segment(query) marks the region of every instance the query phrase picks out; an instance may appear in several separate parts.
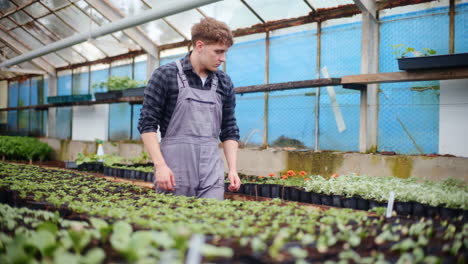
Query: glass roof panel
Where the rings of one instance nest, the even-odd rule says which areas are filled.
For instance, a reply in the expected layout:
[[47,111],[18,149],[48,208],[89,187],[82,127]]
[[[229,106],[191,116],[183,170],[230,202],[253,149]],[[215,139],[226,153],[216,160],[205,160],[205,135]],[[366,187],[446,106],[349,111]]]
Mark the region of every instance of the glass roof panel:
[[9,30],[17,26],[16,25],[16,24],[8,18],[6,17],[0,20],[0,24],[2,25]]
[[35,18],[43,16],[49,13],[49,9],[48,11],[40,2],[37,2],[25,8],[26,11]]
[[32,1],[28,0],[14,0],[15,3],[19,6],[21,6]]
[[125,34],[124,33],[123,31],[117,31],[112,34],[115,38],[121,42],[125,43],[134,44],[136,45],[136,43]]
[[179,42],[185,40],[181,36],[162,20],[160,19],[138,26],[147,34],[148,38],[149,37],[158,45],[166,44],[170,43]]
[[202,14],[194,9],[180,13],[167,17],[166,18],[169,22],[179,30],[187,39],[191,39],[191,28],[193,24],[198,23],[203,16]]
[[341,5],[355,4],[353,0],[307,0],[310,4],[310,5],[316,9],[323,8],[337,7]]
[[70,36],[74,34],[75,32],[68,26],[59,19],[53,14],[51,14],[38,20],[40,22],[48,29],[58,35],[62,38],[65,38]]
[[110,22],[109,21],[109,20],[102,16],[99,12],[89,5],[83,0],[82,0],[75,3],[77,6],[87,14],[87,16],[91,16],[95,22],[96,21],[99,25],[102,25]]
[[78,44],[73,46],[74,49],[82,55],[86,57],[86,59],[90,61],[100,59],[105,57],[105,54],[104,54],[98,49],[93,45],[87,42],[83,42],[85,43]]
[[27,30],[29,33],[41,41],[42,43],[47,44],[54,42],[58,40],[55,36],[38,23],[34,21],[31,21],[23,26],[23,29]]
[[71,3],[67,0],[41,0],[42,3],[46,6],[53,10],[55,10],[63,7]]
[[261,22],[241,1],[237,0],[226,0],[200,7],[200,10],[208,16],[224,22],[233,30],[240,28],[248,27]]
[[17,24],[22,25],[30,21],[32,21],[32,18],[23,11],[22,10],[17,12],[16,12],[8,16],[13,19]]
[[3,55],[7,57],[8,58],[12,58],[19,55],[18,53],[17,53],[13,50],[7,46],[3,47],[2,48]]
[[125,17],[129,17],[149,9],[142,1],[138,0],[134,0],[130,1],[126,0],[108,0],[111,4],[111,5],[119,10]]
[[0,10],[1,14],[2,12],[3,14],[15,9],[17,6],[13,3],[9,1],[1,1]]
[[[129,49],[124,45],[126,44],[120,44],[119,42],[109,35],[105,35],[107,36],[100,37],[93,41],[93,44],[99,47],[100,49],[105,51],[109,56],[113,56],[129,52]],[[134,44],[135,48],[136,49],[140,48],[138,46]]]
[[86,62],[86,59],[82,56],[80,56],[77,52],[70,48],[66,48],[56,52],[58,53],[58,54],[65,58],[69,61],[74,64],[77,63],[81,63]]
[[246,1],[266,22],[275,20],[293,18],[307,15],[311,10],[302,0],[246,0]]
[[75,29],[80,32],[89,32],[91,28],[91,30],[95,29],[99,26],[86,15],[76,7],[72,5],[70,6],[65,8],[61,10],[56,12],[57,15],[64,20]]

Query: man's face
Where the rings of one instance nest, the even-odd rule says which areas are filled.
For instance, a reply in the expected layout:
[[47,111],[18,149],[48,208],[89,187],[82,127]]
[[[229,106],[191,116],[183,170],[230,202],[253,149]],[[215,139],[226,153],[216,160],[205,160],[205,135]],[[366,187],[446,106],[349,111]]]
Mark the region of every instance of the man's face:
[[216,71],[219,66],[226,61],[226,54],[228,50],[228,46],[224,44],[206,44],[199,40],[200,44],[198,42],[197,40],[197,45],[200,45],[199,47],[200,55],[200,61],[202,64],[202,66],[208,70],[212,71]]

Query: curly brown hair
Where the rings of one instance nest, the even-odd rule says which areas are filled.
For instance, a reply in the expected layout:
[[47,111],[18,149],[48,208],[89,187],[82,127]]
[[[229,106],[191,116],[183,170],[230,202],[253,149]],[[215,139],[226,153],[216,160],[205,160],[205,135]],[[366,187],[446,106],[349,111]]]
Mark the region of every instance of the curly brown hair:
[[196,41],[200,40],[207,44],[224,44],[229,47],[233,45],[233,36],[231,31],[229,27],[225,23],[209,17],[201,19],[199,23],[195,24],[191,29],[192,43],[195,47]]

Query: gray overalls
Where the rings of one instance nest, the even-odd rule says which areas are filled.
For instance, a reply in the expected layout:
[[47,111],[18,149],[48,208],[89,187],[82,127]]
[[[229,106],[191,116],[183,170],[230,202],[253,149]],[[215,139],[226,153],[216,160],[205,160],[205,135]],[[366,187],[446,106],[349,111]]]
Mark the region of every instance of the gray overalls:
[[[210,90],[202,90],[190,87],[179,60],[176,63],[178,70],[177,80],[179,89],[177,102],[165,135],[161,140],[161,151],[167,164],[174,174],[176,186],[173,195],[195,196],[199,198],[214,198],[224,200],[224,164],[218,148],[219,142],[218,138],[222,119],[222,96],[216,92],[218,84],[218,77],[213,73]],[[171,193],[160,189],[156,184],[156,191],[160,193]]]

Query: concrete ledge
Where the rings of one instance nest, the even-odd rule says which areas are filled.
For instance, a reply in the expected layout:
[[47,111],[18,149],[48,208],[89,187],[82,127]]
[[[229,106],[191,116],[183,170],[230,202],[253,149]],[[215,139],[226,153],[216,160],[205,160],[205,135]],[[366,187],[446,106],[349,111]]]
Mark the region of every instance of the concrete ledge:
[[[414,177],[422,179],[435,180],[443,180],[449,178],[454,178],[462,180],[468,183],[468,158],[439,156],[435,157],[419,156],[393,155],[370,154],[335,152],[289,151],[270,149],[263,150],[245,149],[239,149],[238,156],[238,173],[267,176],[270,172],[279,175],[287,170],[303,170],[311,174],[330,175],[334,173],[342,174],[351,173],[363,174],[373,176],[394,176],[402,178]],[[40,140],[47,143],[54,149],[53,158],[59,160],[66,161],[75,160],[79,152],[85,153],[96,153],[97,146],[96,142],[63,140],[51,138],[40,138]],[[142,143],[106,142],[103,145],[105,154],[115,154],[128,159],[140,156],[144,149]],[[219,153],[224,157],[222,148]]]

